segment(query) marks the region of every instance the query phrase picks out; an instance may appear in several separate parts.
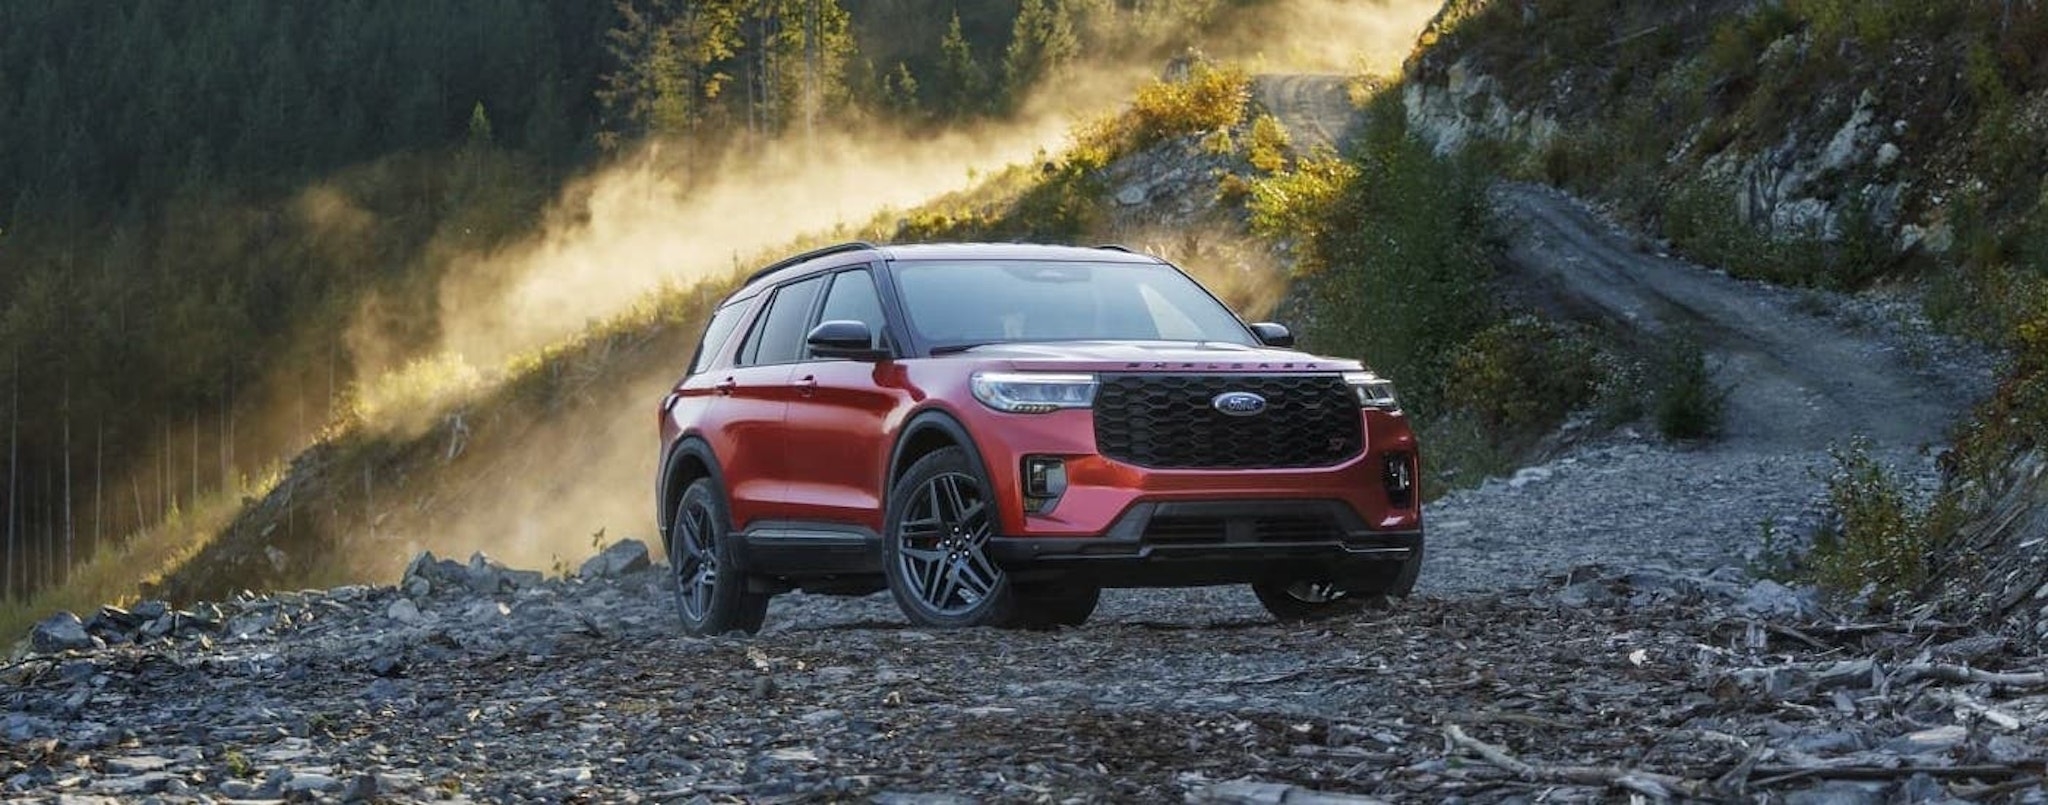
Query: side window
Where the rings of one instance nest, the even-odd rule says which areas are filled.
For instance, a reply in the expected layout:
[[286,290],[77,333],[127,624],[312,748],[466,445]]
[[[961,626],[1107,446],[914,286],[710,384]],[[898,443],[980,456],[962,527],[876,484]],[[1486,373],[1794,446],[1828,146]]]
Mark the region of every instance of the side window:
[[702,372],[712,364],[722,348],[726,345],[745,313],[752,305],[748,301],[729,305],[716,312],[699,341],[687,373],[692,375]]
[[785,363],[797,360],[801,354],[810,312],[824,283],[825,277],[814,277],[782,287],[775,292],[767,310],[760,318],[743,349],[740,364],[747,365]]
[[818,321],[847,320],[864,322],[878,340],[885,343],[886,319],[871,275],[865,270],[852,270],[835,274]]

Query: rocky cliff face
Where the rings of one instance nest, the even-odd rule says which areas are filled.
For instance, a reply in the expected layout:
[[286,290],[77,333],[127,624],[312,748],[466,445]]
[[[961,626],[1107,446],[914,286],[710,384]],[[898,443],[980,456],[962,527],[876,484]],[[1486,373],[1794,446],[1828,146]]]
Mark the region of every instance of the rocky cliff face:
[[1665,220],[1668,200],[1689,191],[1753,232],[1774,242],[1838,243],[1860,237],[1877,247],[1861,259],[1893,259],[1922,253],[1940,259],[1954,247],[1957,218],[1986,215],[2005,224],[2037,206],[2035,180],[2011,175],[1999,152],[2048,136],[2048,95],[2033,87],[2032,56],[2000,62],[2007,39],[2025,42],[2027,20],[1998,22],[1985,42],[1970,42],[1969,17],[1951,20],[1928,11],[1922,28],[1901,29],[1892,40],[1875,45],[1775,5],[1710,0],[1602,15],[1585,3],[1528,0],[1516,4],[1452,2],[1410,64],[1402,98],[1413,129],[1446,152],[1476,145],[1507,154],[1506,167],[1622,200],[1653,227]]

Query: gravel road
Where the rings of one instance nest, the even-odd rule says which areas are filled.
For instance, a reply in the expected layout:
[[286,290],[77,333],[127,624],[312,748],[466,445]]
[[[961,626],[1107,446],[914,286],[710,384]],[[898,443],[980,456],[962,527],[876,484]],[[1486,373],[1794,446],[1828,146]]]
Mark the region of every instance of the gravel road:
[[[883,595],[853,600],[782,596],[755,639],[680,637],[668,608],[666,570],[623,542],[579,579],[545,579],[488,562],[420,561],[398,585],[253,596],[176,612],[150,604],[52,624],[46,649],[0,667],[0,798],[578,801],[1160,802],[1607,801],[1616,797],[1871,802],[1965,799],[2038,802],[2048,737],[2048,681],[2020,675],[1991,685],[1943,663],[2025,671],[2043,665],[1957,624],[1855,624],[1824,611],[1812,596],[1746,577],[1739,568],[1767,516],[1789,525],[1811,520],[1827,445],[1864,432],[1886,457],[1924,474],[1926,445],[1989,378],[1984,359],[1934,338],[1892,301],[1827,297],[1824,305],[1667,259],[1556,191],[1511,185],[1499,191],[1517,265],[1587,313],[1697,332],[1737,395],[1729,439],[1688,448],[1625,432],[1585,442],[1543,465],[1433,503],[1431,553],[1417,598],[1313,627],[1273,625],[1243,589],[1115,592],[1085,628],[1043,633],[911,629]],[[1291,98],[1340,98],[1322,78],[1261,81]],[[1334,137],[1346,119],[1327,101],[1302,103]]]

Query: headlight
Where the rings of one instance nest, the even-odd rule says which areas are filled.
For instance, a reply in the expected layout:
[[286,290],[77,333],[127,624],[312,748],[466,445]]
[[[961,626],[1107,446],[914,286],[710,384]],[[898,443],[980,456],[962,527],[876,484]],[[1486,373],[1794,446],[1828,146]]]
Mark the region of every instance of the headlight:
[[1399,403],[1392,382],[1369,372],[1346,372],[1344,377],[1357,398],[1361,407],[1393,411],[1399,410]]
[[976,398],[995,410],[1014,413],[1044,413],[1066,408],[1086,408],[1091,405],[1098,385],[1096,377],[1090,374],[1060,374],[981,372],[972,377],[972,391]]

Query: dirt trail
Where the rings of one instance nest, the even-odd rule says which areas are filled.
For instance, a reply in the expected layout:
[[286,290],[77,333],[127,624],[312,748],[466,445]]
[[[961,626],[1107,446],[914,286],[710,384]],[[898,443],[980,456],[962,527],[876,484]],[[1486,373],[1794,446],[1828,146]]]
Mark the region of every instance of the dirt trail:
[[[1818,304],[1801,305],[1799,294],[1707,270],[1666,255],[1642,239],[1609,224],[1579,202],[1554,188],[1506,183],[1495,191],[1496,208],[1508,227],[1510,263],[1519,275],[1513,279],[1553,305],[1585,318],[1601,320],[1657,337],[1685,334],[1699,341],[1714,361],[1720,381],[1731,390],[1724,448],[1776,452],[1804,452],[1828,447],[1860,434],[1882,447],[1912,448],[1937,443],[1983,381],[1980,372],[1937,371],[1926,353],[1868,330],[1858,332],[1817,314],[1843,301],[1817,298]],[[1258,99],[1281,119],[1301,146],[1340,142],[1356,118],[1341,75],[1262,76],[1255,84]]]
[[1346,76],[1321,74],[1260,75],[1254,79],[1254,97],[1285,124],[1297,149],[1307,152],[1318,146],[1336,146],[1342,142],[1356,121],[1357,115],[1349,100]]

